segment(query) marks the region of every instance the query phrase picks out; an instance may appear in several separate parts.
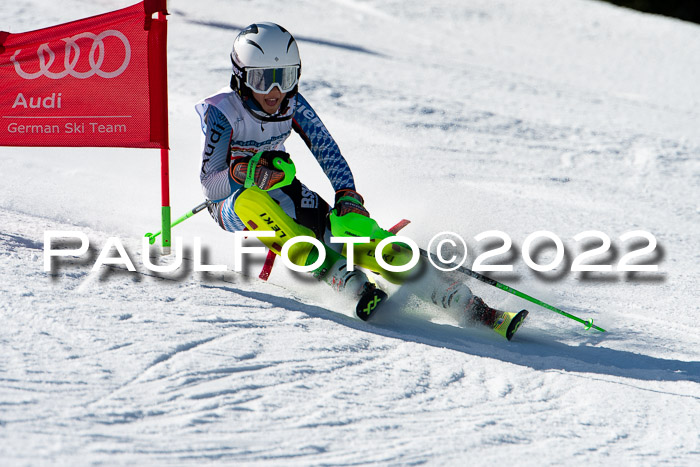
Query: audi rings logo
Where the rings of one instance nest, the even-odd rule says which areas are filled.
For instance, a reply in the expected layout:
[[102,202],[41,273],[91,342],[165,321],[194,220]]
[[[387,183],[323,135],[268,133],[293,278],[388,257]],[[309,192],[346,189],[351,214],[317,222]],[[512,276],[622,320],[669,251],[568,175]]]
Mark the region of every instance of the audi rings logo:
[[[47,43],[40,45],[37,51],[39,62],[39,71],[32,73],[28,73],[21,69],[20,63],[16,60],[16,56],[20,53],[21,49],[17,50],[11,58],[18,75],[25,79],[35,79],[41,76],[45,76],[51,79],[60,79],[69,75],[79,79],[85,79],[91,77],[95,74],[104,78],[113,78],[120,75],[127,68],[131,57],[131,48],[128,39],[122,32],[115,30],[107,30],[97,35],[89,32],[81,33],[69,38],[62,39],[65,43],[64,65],[66,70],[59,72],[49,71],[55,59],[55,54]],[[117,69],[107,72],[101,69],[105,59],[105,46],[103,39],[110,36],[117,37],[124,45],[124,61]],[[92,39],[92,44],[88,56],[90,70],[81,72],[75,69],[79,59],[81,50],[76,41],[85,38]]]

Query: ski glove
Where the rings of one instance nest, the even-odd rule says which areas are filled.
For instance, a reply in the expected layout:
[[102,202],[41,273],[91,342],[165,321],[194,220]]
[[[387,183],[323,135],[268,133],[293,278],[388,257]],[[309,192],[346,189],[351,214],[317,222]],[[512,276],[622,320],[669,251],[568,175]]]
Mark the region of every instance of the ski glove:
[[364,198],[358,193],[351,189],[341,189],[336,192],[334,209],[337,216],[343,216],[351,212],[359,214],[366,217],[369,217],[369,212],[364,207]]
[[[283,171],[276,169],[271,162],[277,157],[281,158],[287,163],[290,159],[289,153],[281,151],[264,151],[255,168],[254,180],[254,184],[262,190],[267,190],[284,179],[285,175]],[[237,184],[244,185],[247,175],[248,165],[251,157],[241,157],[234,160],[230,167],[230,175]]]

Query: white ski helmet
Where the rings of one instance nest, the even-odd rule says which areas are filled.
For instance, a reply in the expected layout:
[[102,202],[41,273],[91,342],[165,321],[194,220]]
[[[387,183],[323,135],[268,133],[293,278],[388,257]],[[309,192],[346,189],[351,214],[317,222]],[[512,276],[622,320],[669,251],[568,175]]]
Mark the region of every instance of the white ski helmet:
[[301,63],[297,43],[291,34],[282,27],[274,23],[265,22],[252,24],[242,30],[234,40],[231,55],[233,74],[230,86],[243,97],[249,97],[251,92],[267,94],[276,86],[290,98],[297,92],[299,79],[301,72]]

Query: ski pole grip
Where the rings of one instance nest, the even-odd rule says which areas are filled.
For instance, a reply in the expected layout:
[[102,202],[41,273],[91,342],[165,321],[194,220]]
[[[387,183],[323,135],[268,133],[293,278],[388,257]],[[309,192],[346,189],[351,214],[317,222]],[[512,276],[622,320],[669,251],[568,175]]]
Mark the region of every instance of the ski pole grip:
[[275,157],[272,163],[274,167],[284,173],[284,179],[271,187],[268,191],[274,189],[280,188],[291,184],[296,176],[296,169],[294,164],[291,159],[285,160],[280,157]]
[[[275,157],[272,161],[272,166],[276,169],[284,173],[284,179],[263,191],[269,191],[283,187],[291,184],[296,176],[296,169],[294,164],[289,157],[286,161],[281,157]],[[255,172],[259,161],[265,151],[259,151],[249,160],[246,174],[246,178],[244,182],[244,188],[249,188],[255,185]]]

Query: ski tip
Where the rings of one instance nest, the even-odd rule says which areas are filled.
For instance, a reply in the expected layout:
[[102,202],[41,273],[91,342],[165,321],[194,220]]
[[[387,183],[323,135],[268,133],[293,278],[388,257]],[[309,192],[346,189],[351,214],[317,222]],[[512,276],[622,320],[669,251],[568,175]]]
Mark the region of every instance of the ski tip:
[[508,326],[505,336],[508,341],[510,341],[525,319],[529,313],[527,310],[522,310],[516,314],[511,320]]
[[528,314],[528,310],[522,310],[519,312],[501,312],[500,316],[497,317],[496,321],[493,325],[493,330],[510,341]]
[[361,297],[356,306],[356,315],[365,322],[372,316],[375,311],[389,296],[383,291],[375,287],[373,287],[366,290]]

